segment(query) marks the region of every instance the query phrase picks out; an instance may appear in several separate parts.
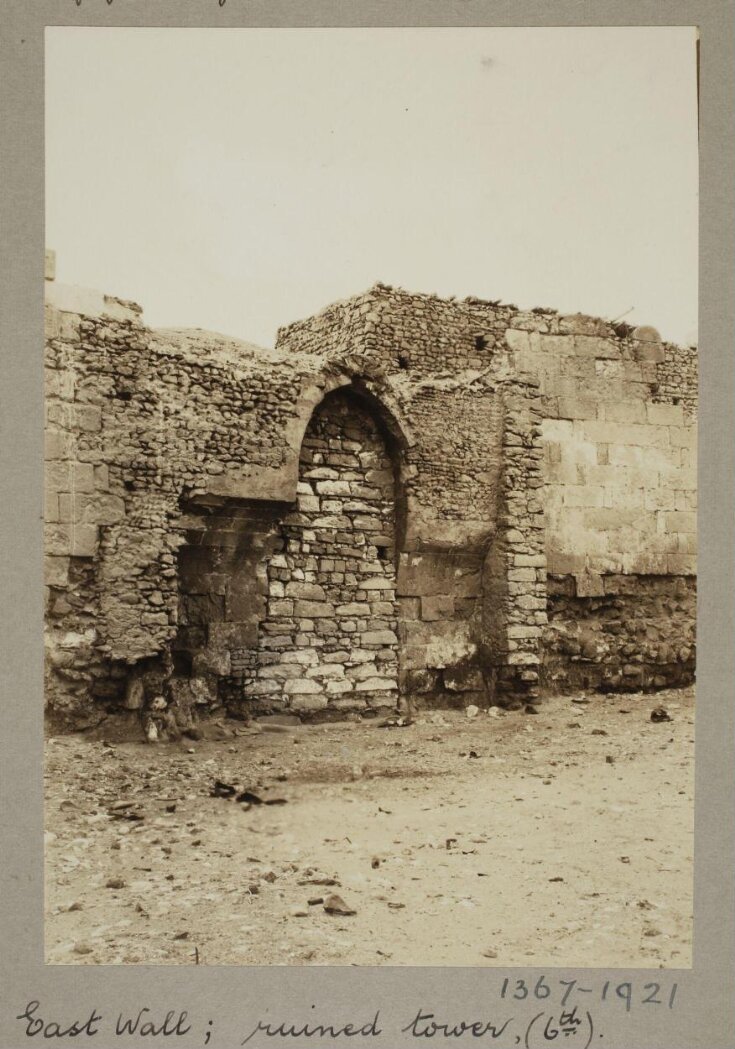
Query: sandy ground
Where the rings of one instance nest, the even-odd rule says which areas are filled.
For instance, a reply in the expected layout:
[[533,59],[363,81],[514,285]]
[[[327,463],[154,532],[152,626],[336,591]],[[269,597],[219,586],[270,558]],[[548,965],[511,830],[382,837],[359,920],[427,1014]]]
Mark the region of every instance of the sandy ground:
[[[469,719],[461,712],[424,713],[408,728],[379,728],[375,723],[343,723],[256,732],[229,722],[226,740],[153,745],[96,741],[79,736],[48,739],[46,767],[47,963],[502,965],[690,967],[692,908],[694,694],[689,690],[647,695],[552,699],[534,716],[519,712]],[[209,796],[216,778],[287,804],[246,806],[235,800]],[[320,901],[337,893],[354,915],[328,914]],[[651,710],[663,702],[672,721],[653,724]]]

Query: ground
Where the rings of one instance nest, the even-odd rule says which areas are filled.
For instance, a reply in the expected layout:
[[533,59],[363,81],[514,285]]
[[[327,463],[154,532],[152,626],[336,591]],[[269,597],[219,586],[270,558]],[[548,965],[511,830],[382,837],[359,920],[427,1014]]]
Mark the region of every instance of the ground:
[[[224,722],[223,739],[152,745],[66,736],[46,741],[46,961],[57,963],[266,964],[690,967],[692,930],[694,694],[691,689],[647,695],[576,696],[546,700],[537,714],[424,712],[407,728],[345,722],[292,728]],[[286,804],[250,806],[210,794],[216,779]],[[336,892],[353,915],[329,914],[321,903]],[[672,720],[653,723],[651,711],[663,704]]]

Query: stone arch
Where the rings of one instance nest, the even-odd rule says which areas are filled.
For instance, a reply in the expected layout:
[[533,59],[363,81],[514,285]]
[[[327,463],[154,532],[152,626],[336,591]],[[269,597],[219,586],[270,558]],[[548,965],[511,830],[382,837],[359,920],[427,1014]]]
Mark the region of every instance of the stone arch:
[[289,498],[295,498],[299,460],[303,439],[314,413],[325,399],[339,390],[348,392],[365,405],[381,429],[390,448],[392,457],[405,483],[406,453],[415,443],[415,437],[397,402],[382,382],[380,375],[373,375],[355,365],[354,370],[348,361],[337,370],[330,370],[320,376],[319,381],[311,382],[302,389],[296,407],[296,412],[289,425],[285,436],[289,452],[286,467],[288,478]]
[[397,708],[398,696],[398,603],[396,593],[398,556],[405,531],[404,470],[407,439],[396,419],[364,382],[355,381],[334,384],[312,409],[300,445],[295,504],[281,520],[279,548],[266,559],[266,615],[259,625],[256,664],[252,681],[243,688],[253,710],[285,710],[324,716]]

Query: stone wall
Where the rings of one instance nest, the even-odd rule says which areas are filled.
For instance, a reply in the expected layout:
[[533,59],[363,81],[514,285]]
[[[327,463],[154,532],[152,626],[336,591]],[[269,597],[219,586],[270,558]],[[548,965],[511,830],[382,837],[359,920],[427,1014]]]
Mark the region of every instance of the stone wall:
[[614,327],[585,318],[545,318],[542,331],[510,331],[507,338],[516,355],[516,366],[538,376],[543,407],[544,492],[547,568],[549,579],[549,625],[543,636],[542,685],[546,692],[576,686],[631,688],[685,683],[693,680],[695,654],[697,352],[662,343],[654,329]]
[[538,681],[538,645],[546,618],[544,557],[541,455],[541,408],[535,376],[518,374],[505,335],[516,308],[472,298],[460,302],[406,292],[380,283],[363,296],[331,306],[316,316],[279,330],[276,346],[293,352],[322,353],[330,360],[344,359],[346,352],[362,371],[381,374],[384,400],[406,421],[408,439],[401,485],[405,504],[405,531],[398,559],[400,687],[424,703],[459,704],[488,701],[488,697],[534,698]]
[[[655,686],[693,674],[696,393],[696,355],[661,343],[654,332],[473,299],[457,302],[381,286],[280,330],[274,350],[203,332],[147,329],[137,305],[47,282],[46,459],[47,700],[52,716],[69,724],[89,724],[117,706],[137,711],[161,729],[221,707],[245,715],[287,709],[325,716],[352,709],[367,712],[401,703],[450,704],[527,701],[545,689],[624,682]],[[658,636],[642,642],[640,615],[628,615],[637,587],[646,595],[644,618]],[[682,623],[672,661],[662,643],[673,607]]]
[[283,518],[278,548],[266,562],[268,611],[259,626],[256,658],[251,679],[245,678],[243,693],[259,700],[267,711],[275,701],[291,711],[396,709],[398,682],[394,468],[380,430],[367,409],[354,398],[339,391],[326,397],[314,414],[303,439],[296,507]]
[[637,576],[608,575],[603,578],[602,593],[596,596],[577,596],[572,576],[552,577],[549,582],[549,624],[543,647],[543,680],[547,691],[555,693],[589,689],[603,691],[633,691],[689,685],[694,679],[695,657],[696,586],[692,577],[663,575]]

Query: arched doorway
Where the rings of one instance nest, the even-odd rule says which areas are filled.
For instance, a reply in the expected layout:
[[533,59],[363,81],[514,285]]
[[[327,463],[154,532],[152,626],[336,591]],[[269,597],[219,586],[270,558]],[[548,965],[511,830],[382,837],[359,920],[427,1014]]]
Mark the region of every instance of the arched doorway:
[[395,709],[398,698],[398,654],[396,580],[396,467],[389,437],[367,400],[352,389],[344,388],[328,394],[313,413],[302,442],[296,506],[282,521],[280,550],[267,559],[267,611],[259,626],[256,677],[248,690],[259,706],[305,712]]

